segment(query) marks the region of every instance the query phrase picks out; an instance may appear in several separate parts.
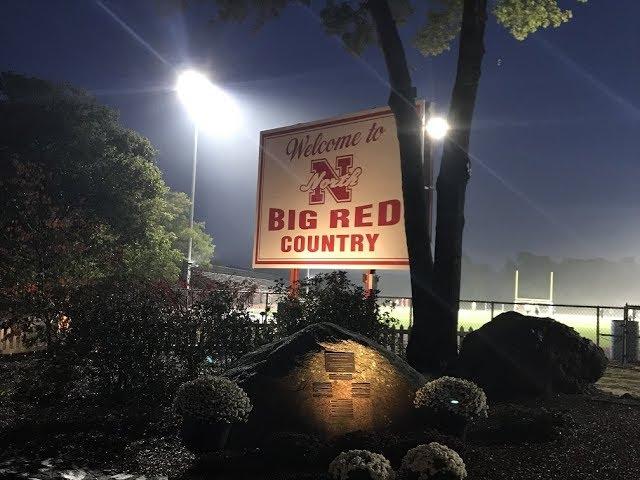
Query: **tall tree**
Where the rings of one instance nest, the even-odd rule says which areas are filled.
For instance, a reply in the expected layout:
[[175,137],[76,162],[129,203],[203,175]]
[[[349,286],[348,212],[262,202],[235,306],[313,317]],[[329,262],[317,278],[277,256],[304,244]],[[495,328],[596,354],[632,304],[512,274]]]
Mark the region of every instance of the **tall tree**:
[[[389,2],[385,0],[371,0],[359,2],[336,2],[329,0],[319,14],[328,33],[340,35],[346,46],[358,54],[370,44],[378,42],[383,53],[389,77],[390,94],[388,104],[395,116],[400,152],[400,156],[406,238],[409,257],[414,319],[406,355],[410,363],[419,370],[441,371],[445,345],[439,340],[442,335],[438,330],[439,326],[429,321],[430,314],[444,308],[433,291],[433,263],[426,200],[423,181],[421,136],[423,126],[416,107],[416,89],[412,84],[403,44],[399,34],[397,24],[407,18],[411,11],[410,1],[404,0]],[[284,0],[276,2],[264,2],[257,0],[239,1],[213,0],[217,7],[217,18],[226,21],[242,21],[254,14],[257,27],[277,15],[290,3],[309,3]]]
[[114,111],[99,104],[86,93],[67,85],[58,85],[12,73],[1,73],[0,78],[0,237],[0,299],[3,311],[12,310],[21,318],[33,316],[45,321],[45,327],[53,322],[69,288],[113,276],[149,279],[176,279],[186,252],[182,248],[186,237],[192,233],[196,236],[195,246],[203,262],[213,251],[212,241],[199,224],[192,232],[188,227],[189,200],[182,194],[169,191],[155,162],[155,150],[146,138],[121,126]]
[[[424,55],[437,55],[449,49],[452,41],[460,34],[458,68],[450,108],[450,120],[455,127],[445,146],[441,170],[437,183],[438,202],[435,271],[431,253],[429,233],[427,226],[427,207],[423,190],[419,143],[421,126],[414,107],[416,97],[398,28],[414,11],[411,0],[326,0],[320,12],[327,33],[340,36],[347,47],[358,55],[369,45],[377,44],[383,52],[389,77],[390,95],[389,104],[396,118],[401,157],[406,236],[410,262],[414,323],[407,351],[408,360],[420,371],[442,372],[456,357],[457,341],[456,334],[465,193],[470,171],[468,152],[471,126],[484,52],[484,36],[488,0],[432,0],[436,7],[427,9],[427,20],[416,36],[416,45]],[[558,25],[571,19],[571,12],[560,8],[557,0],[495,0],[493,11],[498,21],[510,30],[514,37],[521,40],[538,29]],[[218,19],[228,21],[243,21],[253,15],[257,28],[280,13],[286,6],[295,3],[309,5],[310,1],[282,0],[265,2],[258,0],[210,0],[217,8],[215,15]],[[182,6],[190,2],[179,0]]]
[[[471,171],[469,152],[471,129],[485,50],[484,41],[488,4],[488,0],[438,0],[440,8],[427,11],[427,21],[416,37],[416,45],[424,55],[437,55],[449,49],[451,42],[459,35],[458,59],[456,76],[451,98],[448,118],[453,128],[445,142],[440,171],[437,181],[437,212],[434,269],[434,285],[439,298],[446,304],[447,308],[436,312],[434,321],[443,328],[447,346],[453,345],[456,338],[460,294],[465,195]],[[508,29],[515,39],[523,40],[541,28],[558,27],[572,18],[572,11],[560,9],[557,0],[494,0],[493,12],[498,22]],[[455,352],[450,347],[446,353],[449,363],[455,356]],[[587,0],[576,0],[583,3]]]

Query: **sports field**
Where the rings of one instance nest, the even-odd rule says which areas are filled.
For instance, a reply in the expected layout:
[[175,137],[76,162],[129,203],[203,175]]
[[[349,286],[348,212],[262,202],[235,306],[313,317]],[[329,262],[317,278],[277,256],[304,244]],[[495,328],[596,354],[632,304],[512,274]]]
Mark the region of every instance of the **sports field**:
[[[516,308],[522,313],[544,317],[547,316],[573,328],[582,336],[590,339],[601,346],[609,357],[611,354],[612,336],[612,320],[621,320],[623,316],[623,308],[602,308],[598,311],[595,307],[574,307],[518,305]],[[459,312],[459,327],[467,331],[471,329],[475,330],[491,320],[492,313],[490,303],[478,302],[460,302],[463,307]],[[410,327],[412,311],[410,307],[396,304],[392,301],[387,301],[381,308],[383,312],[387,312],[394,318],[398,320],[398,326],[405,328]],[[514,305],[495,303],[493,315],[496,316],[503,312],[513,309]],[[264,311],[264,305],[253,305],[250,309],[252,315],[257,321],[261,318],[260,313]],[[271,304],[271,315],[277,308],[277,301]]]
[[[611,346],[611,340],[612,320],[620,320],[623,316],[622,309],[601,310],[599,322],[596,309],[576,307],[569,311],[569,307],[553,307],[553,311],[549,311],[547,306],[543,306],[539,312],[532,311],[527,313],[534,315],[538,312],[538,316],[548,316],[560,322],[573,328],[582,336],[597,342],[597,333],[599,329],[599,344],[609,355]],[[468,332],[470,328],[475,330],[491,320],[491,311],[488,304],[481,304],[478,309],[464,308],[459,311],[459,327]],[[383,310],[399,321],[399,325],[406,329],[411,323],[411,308],[404,306],[384,306]],[[512,307],[503,306],[499,309],[498,305],[493,309],[496,316]]]

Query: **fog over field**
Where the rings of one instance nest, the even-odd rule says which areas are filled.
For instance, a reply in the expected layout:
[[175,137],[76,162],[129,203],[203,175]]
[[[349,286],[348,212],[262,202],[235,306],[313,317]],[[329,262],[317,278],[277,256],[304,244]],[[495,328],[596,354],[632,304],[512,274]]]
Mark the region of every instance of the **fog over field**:
[[[640,304],[640,262],[634,258],[611,260],[601,258],[589,259],[556,259],[524,252],[498,266],[474,262],[468,255],[463,258],[462,273],[462,299],[479,300],[513,301],[515,269],[519,269],[519,296],[529,298],[547,298],[549,291],[549,272],[554,271],[554,304],[605,305],[618,306],[626,304]],[[379,285],[382,296],[410,296],[408,273],[399,271],[381,270],[377,272],[380,278]],[[361,282],[362,271],[354,270],[350,275],[354,282]],[[272,271],[275,276],[287,276],[287,271]],[[321,270],[311,270],[312,275]]]

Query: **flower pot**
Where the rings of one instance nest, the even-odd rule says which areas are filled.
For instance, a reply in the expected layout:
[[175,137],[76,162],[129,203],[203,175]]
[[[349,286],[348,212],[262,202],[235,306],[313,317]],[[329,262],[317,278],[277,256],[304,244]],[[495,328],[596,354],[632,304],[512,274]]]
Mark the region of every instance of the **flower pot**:
[[191,419],[185,418],[182,423],[181,434],[184,445],[190,450],[197,453],[202,453],[223,450],[227,442],[232,424],[224,422],[206,422],[196,419]]

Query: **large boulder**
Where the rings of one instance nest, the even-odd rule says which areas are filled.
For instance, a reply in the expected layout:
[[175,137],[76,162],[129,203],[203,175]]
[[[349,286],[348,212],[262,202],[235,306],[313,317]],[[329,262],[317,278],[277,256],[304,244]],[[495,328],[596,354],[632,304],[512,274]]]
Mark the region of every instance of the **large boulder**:
[[367,338],[330,323],[319,323],[307,327],[290,336],[267,345],[242,357],[226,375],[241,385],[249,395],[254,406],[244,434],[258,435],[276,431],[307,432],[329,437],[359,430],[370,431],[406,426],[413,418],[413,398],[415,392],[426,380],[399,357]]
[[579,393],[602,376],[608,364],[604,351],[588,339],[582,337],[572,328],[549,318],[527,316],[514,312],[507,312],[499,315],[477,330],[466,335],[462,343],[459,360],[460,373],[480,385],[491,398],[511,398],[521,396],[533,396],[555,393]]

